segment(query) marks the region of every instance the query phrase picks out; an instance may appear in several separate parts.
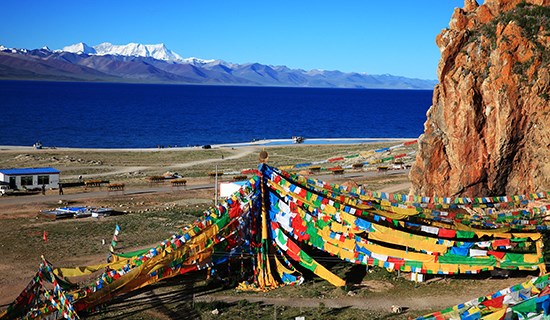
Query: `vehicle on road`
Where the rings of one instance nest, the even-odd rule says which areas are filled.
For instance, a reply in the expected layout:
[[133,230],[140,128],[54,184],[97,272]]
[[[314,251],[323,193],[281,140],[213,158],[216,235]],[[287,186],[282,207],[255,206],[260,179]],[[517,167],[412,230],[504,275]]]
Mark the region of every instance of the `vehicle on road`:
[[4,183],[0,182],[0,196],[1,196],[14,193],[16,191],[10,187],[9,183]]

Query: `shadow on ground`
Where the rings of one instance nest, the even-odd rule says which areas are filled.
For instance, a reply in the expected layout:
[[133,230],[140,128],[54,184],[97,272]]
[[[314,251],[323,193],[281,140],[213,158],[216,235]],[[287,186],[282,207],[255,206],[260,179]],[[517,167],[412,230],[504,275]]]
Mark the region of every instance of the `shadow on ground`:
[[182,279],[182,277],[177,277],[169,279],[123,295],[112,300],[107,305],[99,306],[94,312],[82,313],[85,318],[94,319],[126,319],[139,318],[180,319],[184,318],[189,319],[200,319],[201,317],[194,304],[194,295],[208,294],[223,290],[223,288],[217,284],[211,284],[197,285],[196,279]]

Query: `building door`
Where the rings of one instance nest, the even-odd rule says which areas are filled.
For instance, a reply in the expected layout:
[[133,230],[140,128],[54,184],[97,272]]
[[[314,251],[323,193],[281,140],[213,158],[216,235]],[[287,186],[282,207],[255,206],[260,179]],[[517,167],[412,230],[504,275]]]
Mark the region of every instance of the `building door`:
[[16,177],[9,177],[9,185],[10,189],[17,189],[16,181]]

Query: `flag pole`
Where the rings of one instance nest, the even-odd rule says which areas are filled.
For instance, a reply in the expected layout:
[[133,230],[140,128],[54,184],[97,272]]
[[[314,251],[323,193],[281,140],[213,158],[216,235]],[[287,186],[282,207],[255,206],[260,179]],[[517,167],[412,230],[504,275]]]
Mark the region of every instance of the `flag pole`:
[[218,205],[218,167],[216,164],[215,169],[215,200],[215,207],[219,206]]

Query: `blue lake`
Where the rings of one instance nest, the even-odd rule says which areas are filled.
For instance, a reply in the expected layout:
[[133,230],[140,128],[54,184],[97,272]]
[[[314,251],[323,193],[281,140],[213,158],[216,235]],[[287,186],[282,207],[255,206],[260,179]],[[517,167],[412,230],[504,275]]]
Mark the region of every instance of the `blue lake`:
[[142,84],[52,82],[26,81],[0,81],[0,145],[19,145],[30,146],[40,140],[45,146],[109,148],[153,148],[159,146],[188,146],[210,144],[240,143],[263,139],[290,139],[293,135],[307,138],[416,138],[422,133],[427,111],[431,104],[432,90],[392,90],[260,87],[170,85]]

